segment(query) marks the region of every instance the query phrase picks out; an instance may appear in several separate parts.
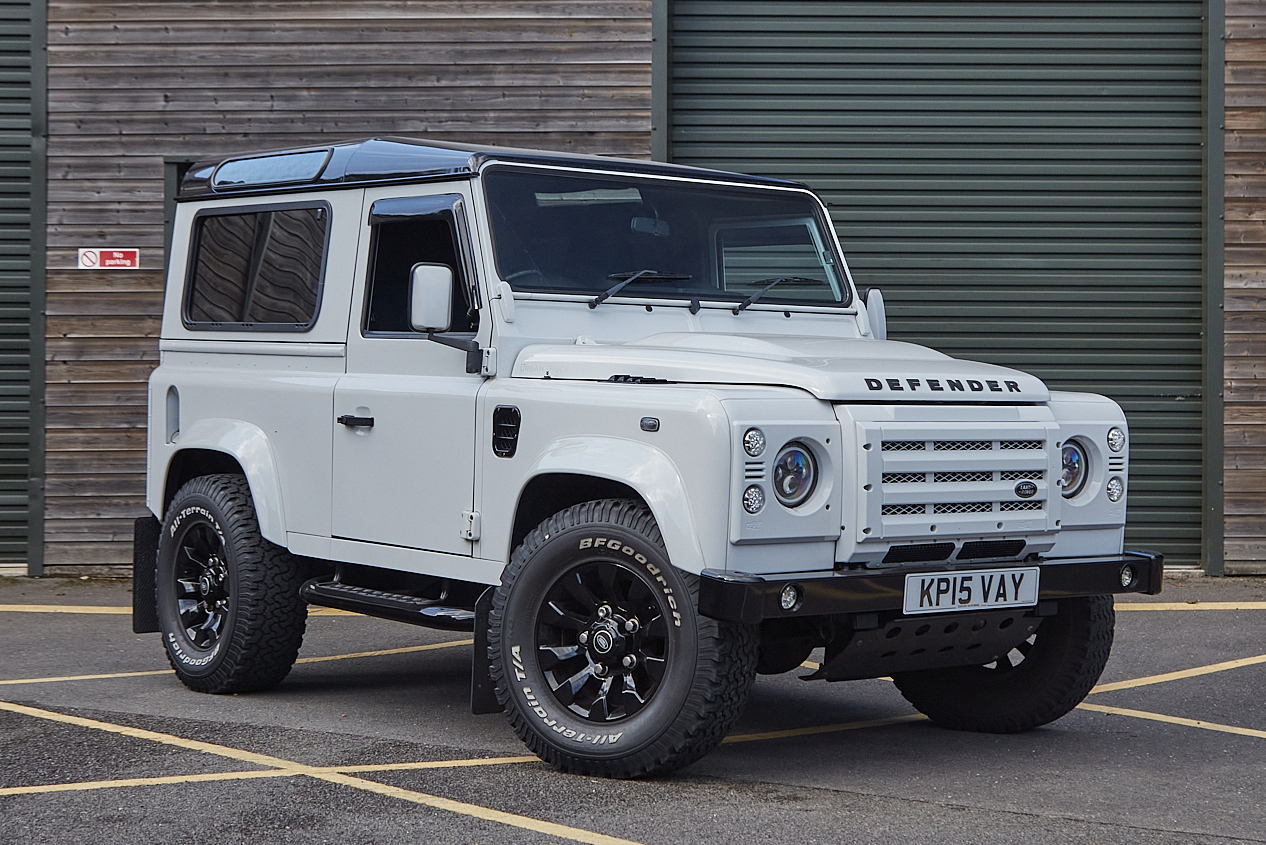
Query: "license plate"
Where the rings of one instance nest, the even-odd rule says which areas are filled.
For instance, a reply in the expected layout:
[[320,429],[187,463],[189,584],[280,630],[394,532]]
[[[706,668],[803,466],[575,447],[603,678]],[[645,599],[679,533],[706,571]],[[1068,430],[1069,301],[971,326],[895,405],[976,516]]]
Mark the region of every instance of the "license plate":
[[1033,606],[1038,603],[1039,568],[1034,567],[980,571],[968,571],[908,574],[905,581],[903,611],[905,615]]

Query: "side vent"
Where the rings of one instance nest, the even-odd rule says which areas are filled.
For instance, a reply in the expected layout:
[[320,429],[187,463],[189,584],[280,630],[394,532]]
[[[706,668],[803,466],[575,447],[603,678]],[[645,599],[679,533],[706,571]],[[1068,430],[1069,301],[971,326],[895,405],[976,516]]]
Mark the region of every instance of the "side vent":
[[493,416],[492,449],[497,457],[512,458],[516,452],[521,420],[520,410],[514,406],[497,406],[494,411]]

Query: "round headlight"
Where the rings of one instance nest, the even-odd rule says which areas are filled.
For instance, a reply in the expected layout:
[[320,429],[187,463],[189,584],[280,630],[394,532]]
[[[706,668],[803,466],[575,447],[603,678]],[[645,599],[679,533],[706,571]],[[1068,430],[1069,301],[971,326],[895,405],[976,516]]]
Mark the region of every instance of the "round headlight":
[[1066,499],[1075,496],[1082,490],[1088,476],[1088,459],[1084,448],[1075,441],[1070,440],[1062,446],[1062,460],[1061,483],[1062,494]]
[[1112,452],[1117,453],[1121,452],[1125,446],[1126,439],[1124,431],[1118,427],[1112,427],[1107,434],[1107,442],[1109,447]]
[[748,513],[755,514],[764,508],[765,500],[765,495],[761,487],[754,485],[750,485],[744,492],[742,498],[743,507]]
[[764,452],[766,444],[766,440],[762,431],[757,428],[750,428],[745,433],[743,437],[743,446],[748,455],[752,457],[758,457]]
[[1124,482],[1120,476],[1114,476],[1107,482],[1106,489],[1107,497],[1112,502],[1119,502],[1123,497],[1125,490]]
[[773,469],[773,484],[776,497],[786,507],[793,508],[803,504],[812,494],[816,486],[817,474],[816,463],[810,450],[803,444],[797,441],[793,441],[782,448],[775,459]]

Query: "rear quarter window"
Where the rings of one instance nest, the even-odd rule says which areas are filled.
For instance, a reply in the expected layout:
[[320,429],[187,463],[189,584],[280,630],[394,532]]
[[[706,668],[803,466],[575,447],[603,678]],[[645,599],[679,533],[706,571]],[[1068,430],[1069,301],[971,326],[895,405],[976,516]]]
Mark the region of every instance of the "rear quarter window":
[[255,206],[245,209],[205,212],[196,217],[193,229],[192,259],[186,285],[182,316],[185,327],[196,330],[279,331],[307,332],[315,323],[319,311],[330,226],[330,207],[321,203],[301,206]]

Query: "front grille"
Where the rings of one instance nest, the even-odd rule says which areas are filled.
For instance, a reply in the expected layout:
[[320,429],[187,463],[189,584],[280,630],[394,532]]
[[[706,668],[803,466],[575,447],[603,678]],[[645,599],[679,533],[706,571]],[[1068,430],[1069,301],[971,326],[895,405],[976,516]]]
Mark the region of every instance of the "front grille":
[[934,481],[941,483],[961,483],[988,482],[993,480],[993,474],[990,472],[938,472],[934,474]]
[[[859,528],[868,539],[884,541],[889,549],[903,543],[934,545],[950,542],[957,548],[966,541],[981,542],[1014,538],[1021,529],[1033,550],[1032,534],[1053,532],[1058,502],[1048,504],[1046,490],[1057,441],[1045,423],[982,420],[978,425],[965,420],[949,425],[911,421],[888,421],[862,424],[866,431],[858,446],[858,459],[872,484],[863,484],[865,520]],[[1038,487],[1034,498],[1021,500],[1016,492],[1017,484],[1024,493],[1030,485]],[[966,560],[979,553],[994,557],[1004,553],[972,551],[982,547],[970,546]],[[908,558],[887,557],[884,563],[895,563]]]
[[947,560],[953,553],[955,546],[953,542],[938,543],[897,546],[891,547],[886,554],[882,562],[886,564],[901,563],[930,562]]
[[937,503],[934,507],[934,513],[939,514],[951,514],[992,512],[993,508],[993,502],[968,502],[966,503]]
[[934,447],[936,451],[989,451],[993,449],[993,441],[978,441],[954,440],[952,441],[935,441]]
[[972,560],[988,558],[1015,558],[1021,554],[1026,545],[1026,540],[1014,540],[982,541],[975,541],[964,543],[957,556],[956,560]]
[[926,505],[922,504],[888,504],[883,506],[882,510],[882,514],[886,516],[896,516],[922,514],[926,513]]

